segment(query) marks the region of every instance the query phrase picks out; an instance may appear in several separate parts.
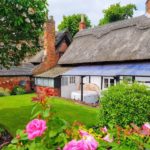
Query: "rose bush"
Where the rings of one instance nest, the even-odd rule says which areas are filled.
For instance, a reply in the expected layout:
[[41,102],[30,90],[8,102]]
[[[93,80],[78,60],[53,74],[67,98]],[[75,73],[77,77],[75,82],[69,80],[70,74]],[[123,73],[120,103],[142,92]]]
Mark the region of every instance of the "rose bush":
[[51,111],[51,107],[48,102],[48,98],[51,94],[47,88],[44,92],[38,91],[37,96],[33,98],[34,106],[32,111],[32,115],[31,120],[27,125],[25,130],[17,130],[16,137],[12,140],[11,144],[3,148],[3,150],[109,150],[113,149],[124,150],[141,150],[150,149],[150,125],[148,122],[139,127],[134,124],[132,124],[123,128],[119,126],[107,126],[87,129],[82,123],[76,122],[69,126],[67,122],[60,118],[54,117]]

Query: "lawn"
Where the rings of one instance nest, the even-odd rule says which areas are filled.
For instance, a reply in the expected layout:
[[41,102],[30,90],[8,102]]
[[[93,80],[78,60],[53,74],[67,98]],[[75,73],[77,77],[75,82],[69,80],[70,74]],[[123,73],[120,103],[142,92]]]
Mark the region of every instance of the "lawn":
[[[32,101],[31,103],[31,99],[33,96],[33,94],[26,94],[28,95],[14,96],[0,97],[0,124],[4,125],[9,131],[11,134],[15,135],[15,133],[18,128],[23,129],[28,121],[30,120],[31,115],[31,111],[33,103]],[[50,100],[53,110],[57,116],[61,117],[67,121],[71,123],[75,121],[79,121],[83,123],[88,126],[92,126],[96,124],[98,119],[98,108],[93,108],[91,107],[78,104],[71,101],[66,100],[59,98],[51,98]]]

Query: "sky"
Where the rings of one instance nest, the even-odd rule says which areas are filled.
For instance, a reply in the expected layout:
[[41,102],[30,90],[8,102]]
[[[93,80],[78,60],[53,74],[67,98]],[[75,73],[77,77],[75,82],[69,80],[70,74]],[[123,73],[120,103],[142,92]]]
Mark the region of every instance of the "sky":
[[99,21],[103,16],[103,15],[102,11],[107,8],[112,4],[114,4],[120,2],[122,6],[123,5],[130,4],[128,3],[136,4],[136,5],[138,9],[139,10],[135,11],[135,15],[133,16],[138,16],[144,14],[145,12],[145,1],[147,0],[48,0],[49,8],[49,16],[53,15],[56,23],[56,27],[62,20],[63,16],[71,15],[74,14],[78,13],[82,13],[87,15],[91,21],[93,26],[96,25],[98,25]]

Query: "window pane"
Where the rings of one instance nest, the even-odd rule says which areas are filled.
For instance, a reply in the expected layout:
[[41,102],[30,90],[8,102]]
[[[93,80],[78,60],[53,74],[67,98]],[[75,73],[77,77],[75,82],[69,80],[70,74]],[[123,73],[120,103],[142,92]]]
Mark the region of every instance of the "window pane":
[[108,88],[108,79],[104,79],[104,88]]
[[76,77],[72,76],[70,78],[70,84],[74,84],[75,82],[75,78]]
[[114,79],[110,79],[110,86],[114,86]]

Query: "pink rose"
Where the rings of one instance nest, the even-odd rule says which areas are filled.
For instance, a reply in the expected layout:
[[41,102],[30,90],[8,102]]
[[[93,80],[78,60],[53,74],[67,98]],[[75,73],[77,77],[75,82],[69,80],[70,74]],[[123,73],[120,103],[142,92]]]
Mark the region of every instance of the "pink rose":
[[146,135],[150,135],[150,124],[149,123],[145,123],[142,127],[143,130],[142,131],[143,134]]
[[113,139],[111,139],[109,134],[108,134],[102,139],[105,141],[111,143],[113,142]]
[[64,150],[96,150],[98,146],[98,144],[93,137],[89,136],[88,139],[82,139],[78,141],[74,140],[73,140],[66,145],[63,149]]
[[87,136],[85,142],[88,146],[89,149],[86,150],[96,150],[98,146],[98,142],[94,139],[94,137],[90,135],[91,136]]
[[77,141],[75,140],[70,141],[68,144],[67,143],[63,149],[64,150],[96,150],[98,146],[98,142],[94,139],[94,137],[90,135],[86,132],[82,130],[80,130],[79,133],[81,134],[82,138],[82,139]]
[[27,135],[28,133],[28,138],[29,140],[33,140],[34,138],[42,136],[42,135],[47,128],[46,125],[46,121],[44,120],[35,119],[33,120],[27,124],[26,129]]
[[103,133],[107,133],[108,131],[108,130],[106,126],[103,128],[101,128],[101,130]]
[[66,146],[62,149],[65,150],[75,150],[76,146],[77,148],[77,143],[79,143],[75,140],[70,141],[67,145],[64,145]]

